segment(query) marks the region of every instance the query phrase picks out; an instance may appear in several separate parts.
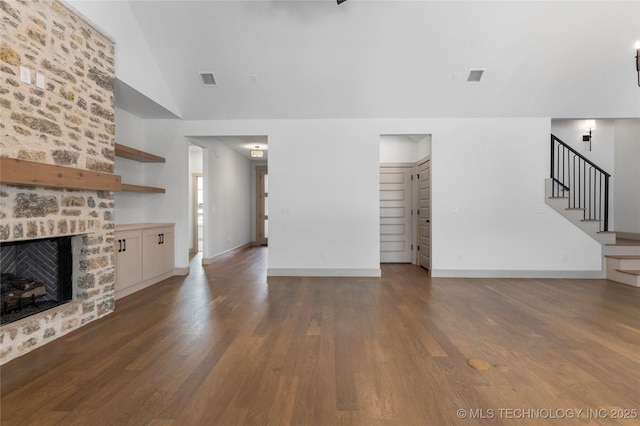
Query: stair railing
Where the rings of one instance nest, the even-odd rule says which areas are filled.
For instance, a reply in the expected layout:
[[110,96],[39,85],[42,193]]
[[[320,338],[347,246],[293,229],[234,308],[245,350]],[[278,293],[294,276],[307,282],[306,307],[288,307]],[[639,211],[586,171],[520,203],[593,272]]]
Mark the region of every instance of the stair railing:
[[551,139],[551,170],[550,175],[552,182],[552,197],[568,197],[570,209],[584,209],[584,220],[600,221],[600,231],[606,232],[609,228],[609,179],[611,175],[572,148],[552,134]]

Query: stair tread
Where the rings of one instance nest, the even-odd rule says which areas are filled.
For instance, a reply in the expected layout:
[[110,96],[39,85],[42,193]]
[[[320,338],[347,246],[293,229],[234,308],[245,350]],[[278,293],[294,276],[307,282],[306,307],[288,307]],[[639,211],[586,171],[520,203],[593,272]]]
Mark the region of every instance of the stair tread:
[[605,255],[605,257],[609,258],[622,259],[640,259],[640,255]]
[[616,271],[623,273],[632,275],[636,275],[640,276],[640,270],[628,270],[616,269]]

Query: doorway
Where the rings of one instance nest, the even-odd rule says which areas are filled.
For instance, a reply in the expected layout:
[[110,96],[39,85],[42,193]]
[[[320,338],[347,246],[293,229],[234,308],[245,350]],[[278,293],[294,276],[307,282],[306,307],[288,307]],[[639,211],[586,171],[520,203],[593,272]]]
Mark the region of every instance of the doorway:
[[413,263],[430,270],[431,266],[431,188],[431,134],[416,134],[414,135],[380,135],[380,263]]

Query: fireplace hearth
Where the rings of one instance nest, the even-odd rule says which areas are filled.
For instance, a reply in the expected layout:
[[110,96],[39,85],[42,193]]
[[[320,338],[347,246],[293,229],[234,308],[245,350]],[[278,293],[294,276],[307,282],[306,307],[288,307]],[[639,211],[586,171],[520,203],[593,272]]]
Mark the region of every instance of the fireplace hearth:
[[68,302],[72,299],[72,259],[71,236],[34,240],[11,242],[0,244],[0,269],[1,273],[0,292],[0,310],[1,324],[7,324]]

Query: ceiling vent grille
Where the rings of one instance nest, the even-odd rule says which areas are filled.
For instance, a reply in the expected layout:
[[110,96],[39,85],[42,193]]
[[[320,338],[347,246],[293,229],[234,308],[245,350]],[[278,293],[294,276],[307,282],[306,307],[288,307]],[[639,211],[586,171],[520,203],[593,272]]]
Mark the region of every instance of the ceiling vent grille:
[[470,69],[470,70],[467,81],[470,82],[480,82],[480,81],[483,76],[484,71],[485,73],[485,69]]
[[208,87],[213,87],[217,86],[217,83],[214,74],[211,72],[200,72],[201,81],[203,86]]

